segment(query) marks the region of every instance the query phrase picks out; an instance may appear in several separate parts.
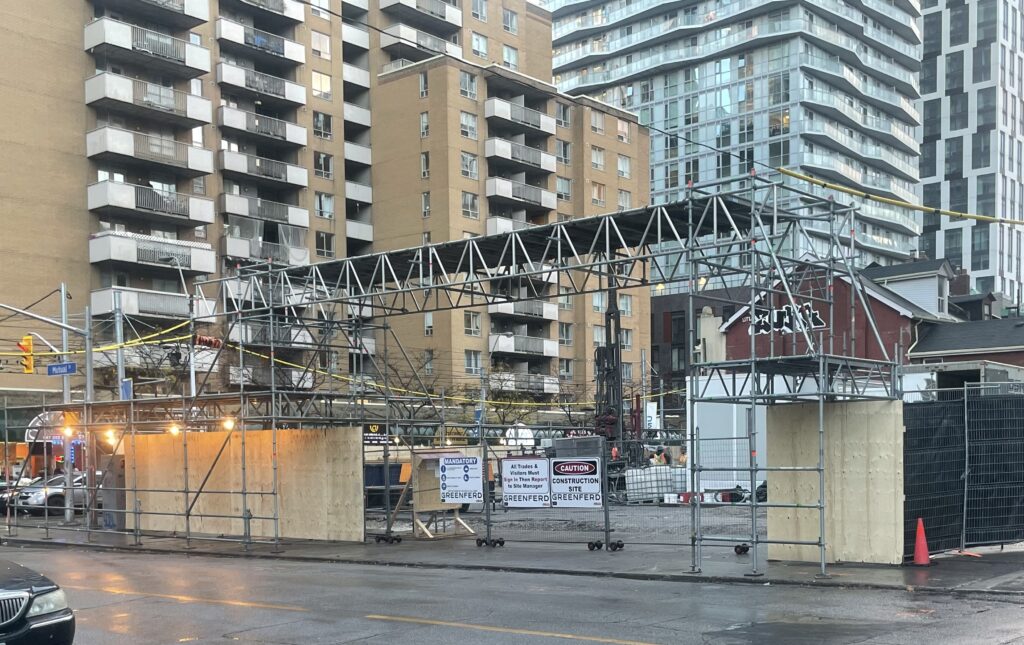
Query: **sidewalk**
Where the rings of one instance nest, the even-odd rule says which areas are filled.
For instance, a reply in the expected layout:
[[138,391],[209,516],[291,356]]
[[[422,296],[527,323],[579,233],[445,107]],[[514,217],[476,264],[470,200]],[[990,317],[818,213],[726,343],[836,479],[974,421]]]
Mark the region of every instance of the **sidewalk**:
[[1018,545],[1001,552],[998,547],[974,550],[984,557],[936,556],[934,567],[922,568],[843,564],[828,566],[829,579],[817,579],[818,565],[805,563],[769,562],[759,559],[761,576],[751,577],[751,555],[737,556],[728,548],[705,547],[701,573],[690,574],[690,547],[627,545],[621,552],[588,552],[586,545],[509,542],[503,548],[477,547],[472,539],[421,541],[407,538],[398,544],[312,542],[288,540],[276,554],[270,544],[252,544],[248,550],[236,542],[193,540],[189,549],[182,538],[144,536],[137,547],[131,536],[94,533],[90,542],[85,532],[51,529],[48,541],[42,529],[19,527],[15,535],[0,534],[0,544],[9,548],[0,552],[0,557],[16,557],[9,549],[21,547],[78,548],[130,552],[231,557],[464,570],[501,571],[654,580],[912,590],[928,592],[998,594],[1024,597],[1024,549]]

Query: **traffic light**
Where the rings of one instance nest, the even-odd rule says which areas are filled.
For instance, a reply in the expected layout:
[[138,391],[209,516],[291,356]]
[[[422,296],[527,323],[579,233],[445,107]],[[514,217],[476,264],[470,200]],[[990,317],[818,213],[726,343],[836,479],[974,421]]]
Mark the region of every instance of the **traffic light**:
[[29,374],[34,373],[33,338],[31,335],[25,335],[17,345],[23,355],[20,359],[20,364],[24,373]]

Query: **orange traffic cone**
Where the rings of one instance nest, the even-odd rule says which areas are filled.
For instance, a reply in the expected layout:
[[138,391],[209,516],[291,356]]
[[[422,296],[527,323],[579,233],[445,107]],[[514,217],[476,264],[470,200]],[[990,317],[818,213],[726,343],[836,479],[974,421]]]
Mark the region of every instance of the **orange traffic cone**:
[[925,533],[924,523],[922,518],[918,518],[917,524],[913,564],[916,566],[928,566],[932,565]]

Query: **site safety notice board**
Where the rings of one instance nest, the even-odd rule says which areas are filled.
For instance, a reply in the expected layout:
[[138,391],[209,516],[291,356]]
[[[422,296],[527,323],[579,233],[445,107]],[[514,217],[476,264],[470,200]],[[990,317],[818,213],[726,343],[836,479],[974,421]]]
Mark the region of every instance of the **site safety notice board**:
[[510,508],[544,508],[548,507],[571,508],[599,508],[603,507],[602,471],[600,458],[561,458],[514,457],[501,460],[502,505]]

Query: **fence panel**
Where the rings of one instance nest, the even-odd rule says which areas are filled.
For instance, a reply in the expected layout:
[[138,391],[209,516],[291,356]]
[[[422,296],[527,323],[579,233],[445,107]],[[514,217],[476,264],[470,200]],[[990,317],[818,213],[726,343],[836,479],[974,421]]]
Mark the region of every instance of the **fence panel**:
[[972,387],[967,390],[968,452],[967,497],[965,525],[965,542],[969,545],[1000,544],[1024,540],[1024,389],[1018,384],[1005,384],[997,387],[988,386]]

